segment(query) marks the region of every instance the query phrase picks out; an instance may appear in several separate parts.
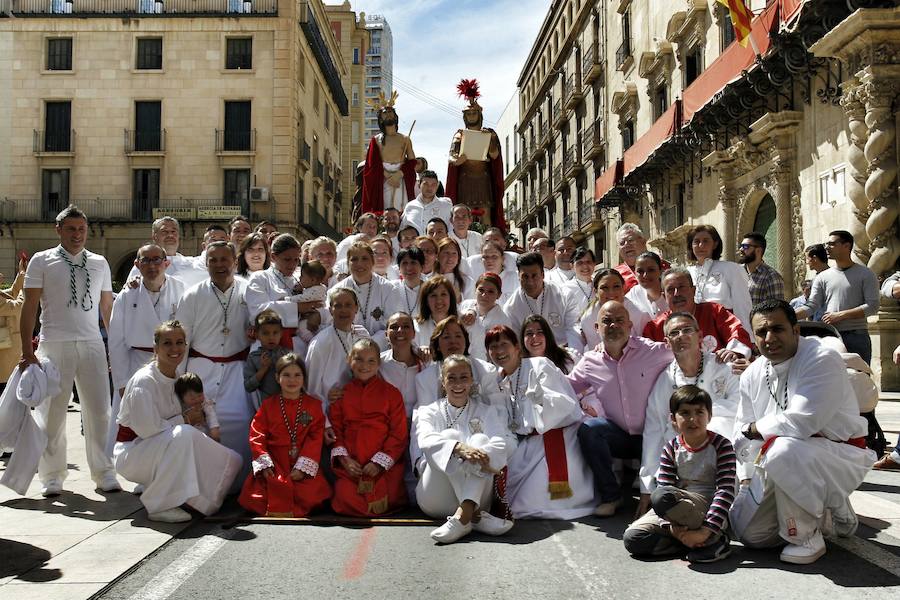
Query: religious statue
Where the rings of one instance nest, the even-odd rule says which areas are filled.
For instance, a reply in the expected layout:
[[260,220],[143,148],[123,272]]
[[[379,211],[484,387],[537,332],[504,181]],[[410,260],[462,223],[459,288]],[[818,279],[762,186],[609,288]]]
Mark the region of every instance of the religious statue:
[[410,138],[398,132],[398,118],[394,106],[398,93],[394,91],[388,99],[381,92],[376,99],[367,101],[376,110],[379,129],[381,133],[372,137],[370,141],[363,172],[362,199],[362,213],[371,212],[380,213],[389,208],[395,208],[402,212],[407,202],[414,197],[415,173],[416,160]]
[[480,95],[478,81],[463,79],[457,86],[458,94],[468,100],[468,105],[462,110],[465,128],[457,131],[451,143],[450,160],[448,167],[446,193],[455,203],[462,203],[474,209],[484,212],[484,226],[495,226],[506,232],[507,228],[503,208],[504,180],[500,141],[495,131],[482,127],[483,121],[482,107],[476,101]]

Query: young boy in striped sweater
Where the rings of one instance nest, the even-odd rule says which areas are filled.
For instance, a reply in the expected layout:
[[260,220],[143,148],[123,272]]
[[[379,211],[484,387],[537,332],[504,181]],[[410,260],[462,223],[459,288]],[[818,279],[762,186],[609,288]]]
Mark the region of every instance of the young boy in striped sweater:
[[670,399],[670,413],[677,436],[666,444],[662,451],[659,470],[656,476],[657,487],[651,495],[651,510],[628,527],[623,538],[627,551],[636,556],[686,555],[690,562],[702,563],[713,562],[726,558],[731,552],[726,531],[728,514],[735,497],[736,479],[736,457],[731,441],[707,429],[712,409],[711,396],[695,385],[685,385],[675,390]]

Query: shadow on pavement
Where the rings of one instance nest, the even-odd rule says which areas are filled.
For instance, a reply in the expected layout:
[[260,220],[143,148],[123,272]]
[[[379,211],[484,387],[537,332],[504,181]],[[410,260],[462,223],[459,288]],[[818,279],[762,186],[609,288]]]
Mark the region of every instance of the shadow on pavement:
[[127,492],[105,493],[99,492],[105,499],[101,501],[88,498],[80,494],[64,490],[59,496],[48,498],[20,498],[4,501],[0,506],[21,510],[39,511],[49,514],[57,514],[94,521],[117,521],[141,509],[141,505],[133,495]]
[[43,567],[51,557],[51,551],[26,543],[0,538],[0,579],[15,575],[17,580],[38,583],[53,581],[62,578],[62,572],[58,569],[48,569]]

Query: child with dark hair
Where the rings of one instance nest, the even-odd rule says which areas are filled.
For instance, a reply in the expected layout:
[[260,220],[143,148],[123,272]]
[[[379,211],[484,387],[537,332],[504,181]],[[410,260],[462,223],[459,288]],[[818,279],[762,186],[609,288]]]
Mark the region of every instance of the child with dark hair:
[[669,441],[663,449],[656,479],[658,486],[651,494],[651,510],[628,527],[623,538],[627,551],[636,556],[686,555],[689,562],[702,563],[714,562],[725,558],[731,553],[727,532],[728,514],[735,497],[736,479],[736,455],[730,440],[707,429],[712,410],[712,401],[707,392],[694,385],[686,385],[675,389],[670,400],[670,414],[677,437]]
[[201,378],[197,374],[189,372],[182,375],[175,380],[174,390],[182,407],[183,415],[194,410],[202,410],[204,417],[203,423],[194,422],[194,426],[216,441],[220,441],[220,430],[218,418],[215,409],[215,403],[205,397]]
[[245,390],[250,394],[254,408],[258,409],[263,399],[279,392],[279,387],[276,380],[274,366],[280,358],[290,352],[281,344],[282,336],[284,330],[279,315],[273,310],[269,309],[260,312],[254,320],[257,340],[261,343],[259,347],[250,352],[245,361],[243,373]]

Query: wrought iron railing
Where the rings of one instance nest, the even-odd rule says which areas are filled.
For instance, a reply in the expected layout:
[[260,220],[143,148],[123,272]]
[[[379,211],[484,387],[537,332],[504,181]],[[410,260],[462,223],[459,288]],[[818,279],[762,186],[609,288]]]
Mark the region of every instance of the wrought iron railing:
[[125,152],[128,154],[146,152],[165,152],[165,139],[166,129],[158,130],[124,130],[124,136]]

